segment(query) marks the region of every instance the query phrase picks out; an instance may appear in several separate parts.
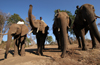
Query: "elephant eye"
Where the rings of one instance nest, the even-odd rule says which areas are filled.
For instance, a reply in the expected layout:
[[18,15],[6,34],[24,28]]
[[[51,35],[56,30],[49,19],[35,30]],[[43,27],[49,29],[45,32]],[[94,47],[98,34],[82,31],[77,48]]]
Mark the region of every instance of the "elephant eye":
[[19,29],[18,27],[17,29]]
[[94,7],[93,8],[94,10]]

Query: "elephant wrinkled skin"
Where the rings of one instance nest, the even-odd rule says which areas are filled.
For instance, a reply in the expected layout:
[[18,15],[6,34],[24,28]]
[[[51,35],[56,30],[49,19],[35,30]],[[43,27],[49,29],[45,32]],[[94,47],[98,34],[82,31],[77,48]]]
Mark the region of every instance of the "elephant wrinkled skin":
[[[8,34],[8,38],[6,46],[5,58],[7,58],[8,51],[12,40],[12,35],[14,38],[14,44],[15,42],[14,47],[14,56],[18,55],[19,51],[21,54],[21,56],[24,56],[25,54],[25,43],[26,35],[28,32],[29,31],[27,26],[24,24],[12,24],[9,29]],[[21,44],[21,53],[19,49],[19,48],[20,42]]]
[[75,19],[73,29],[79,42],[79,47],[81,47],[79,36],[81,37],[82,43],[82,50],[87,50],[87,47],[85,39],[85,35],[89,29],[90,33],[92,40],[92,46],[93,44],[92,48],[94,48],[98,45],[97,44],[95,40],[95,37],[100,43],[100,36],[99,32],[97,28],[96,21],[96,16],[94,6],[90,4],[85,4],[80,7]]
[[32,17],[32,10],[33,6],[31,5],[30,4],[28,14],[29,22],[32,28],[33,32],[34,35],[35,33],[37,40],[37,45],[38,49],[37,53],[40,55],[43,55],[43,51],[42,50],[44,47],[45,40],[47,36],[49,27],[48,27],[46,23],[45,23],[40,20],[33,20]]

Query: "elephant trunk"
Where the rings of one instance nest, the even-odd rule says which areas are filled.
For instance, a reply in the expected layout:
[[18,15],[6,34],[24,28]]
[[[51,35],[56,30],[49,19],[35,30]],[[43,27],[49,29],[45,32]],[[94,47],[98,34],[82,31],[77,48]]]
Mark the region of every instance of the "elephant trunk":
[[11,43],[12,37],[10,33],[8,31],[8,41],[7,39],[6,47],[5,58],[7,58],[7,56],[9,49]]
[[32,16],[32,8],[33,6],[31,4],[28,12],[28,18],[31,26],[33,27],[37,27],[34,22]]
[[100,35],[97,27],[96,22],[94,22],[90,24],[91,29],[94,34],[94,35],[99,42],[100,42]]
[[68,41],[68,35],[66,29],[67,31],[67,25],[65,24],[65,20],[63,18],[61,21],[61,28],[62,40],[63,47],[62,50],[62,58],[65,56],[66,50],[68,46],[67,47]]

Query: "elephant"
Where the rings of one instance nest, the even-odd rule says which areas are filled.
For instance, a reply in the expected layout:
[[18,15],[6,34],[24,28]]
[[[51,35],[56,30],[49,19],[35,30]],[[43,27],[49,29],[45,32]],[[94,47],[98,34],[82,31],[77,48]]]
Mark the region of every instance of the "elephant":
[[[68,30],[70,22],[70,19],[67,13],[65,12],[61,12],[57,11],[57,14],[55,15],[54,26],[57,31],[60,31],[58,32],[59,36],[58,34],[59,38],[60,43],[61,41],[62,52],[61,57],[64,58],[65,56],[66,50],[68,47],[67,43],[68,45]],[[53,32],[55,32],[54,29]],[[59,33],[60,33],[60,34],[59,35]]]
[[99,16],[96,16],[94,6],[90,4],[83,4],[79,9],[79,10],[75,18],[75,20],[73,24],[73,26],[74,24],[73,29],[75,33],[79,43],[79,47],[81,47],[80,41],[79,37],[81,37],[82,45],[82,50],[87,50],[87,47],[85,39],[85,34],[88,32],[86,31],[90,31],[90,33],[92,40],[92,46],[93,44],[92,48],[96,48],[97,46],[97,42],[96,44],[95,37],[100,43],[100,36],[96,23],[96,18]]
[[42,49],[44,49],[44,46],[45,40],[47,36],[49,28],[47,24],[46,23],[41,21],[42,20],[33,20],[32,17],[32,10],[33,6],[31,5],[29,5],[28,17],[30,25],[31,25],[33,31],[32,32],[35,36],[36,34],[37,44],[38,49],[37,54],[39,55],[43,55],[43,53]]
[[[5,58],[7,58],[8,53],[11,42],[12,38],[13,35],[14,38],[14,56],[17,56],[19,52],[20,52],[21,56],[24,56],[25,54],[25,42],[26,36],[28,32],[29,31],[27,26],[24,24],[12,24],[9,28],[9,30],[7,34],[8,34],[8,37],[6,47]],[[21,43],[21,48],[19,50],[19,46]],[[21,50],[21,53],[20,51]]]
[[[60,37],[60,30],[59,32],[57,26],[56,28],[54,22],[52,27],[53,31],[53,35],[54,34],[58,44],[58,49],[61,49],[62,48],[61,43],[60,39],[59,41]],[[70,27],[72,22],[69,16],[69,21],[70,19],[69,24]],[[72,44],[70,39],[68,35],[68,37],[69,43]],[[67,28],[67,32],[68,34],[68,29],[70,28]]]

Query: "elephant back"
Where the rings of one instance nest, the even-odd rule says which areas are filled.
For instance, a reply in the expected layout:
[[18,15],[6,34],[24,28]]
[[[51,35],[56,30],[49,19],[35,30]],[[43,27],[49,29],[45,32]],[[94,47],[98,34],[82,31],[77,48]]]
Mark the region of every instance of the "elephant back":
[[28,27],[24,24],[18,24],[21,28],[21,36],[23,36],[27,34],[29,30],[28,31]]
[[59,12],[59,14],[62,18],[63,16],[63,19],[66,19],[66,22],[68,27],[68,29],[71,21],[69,15],[65,12]]

